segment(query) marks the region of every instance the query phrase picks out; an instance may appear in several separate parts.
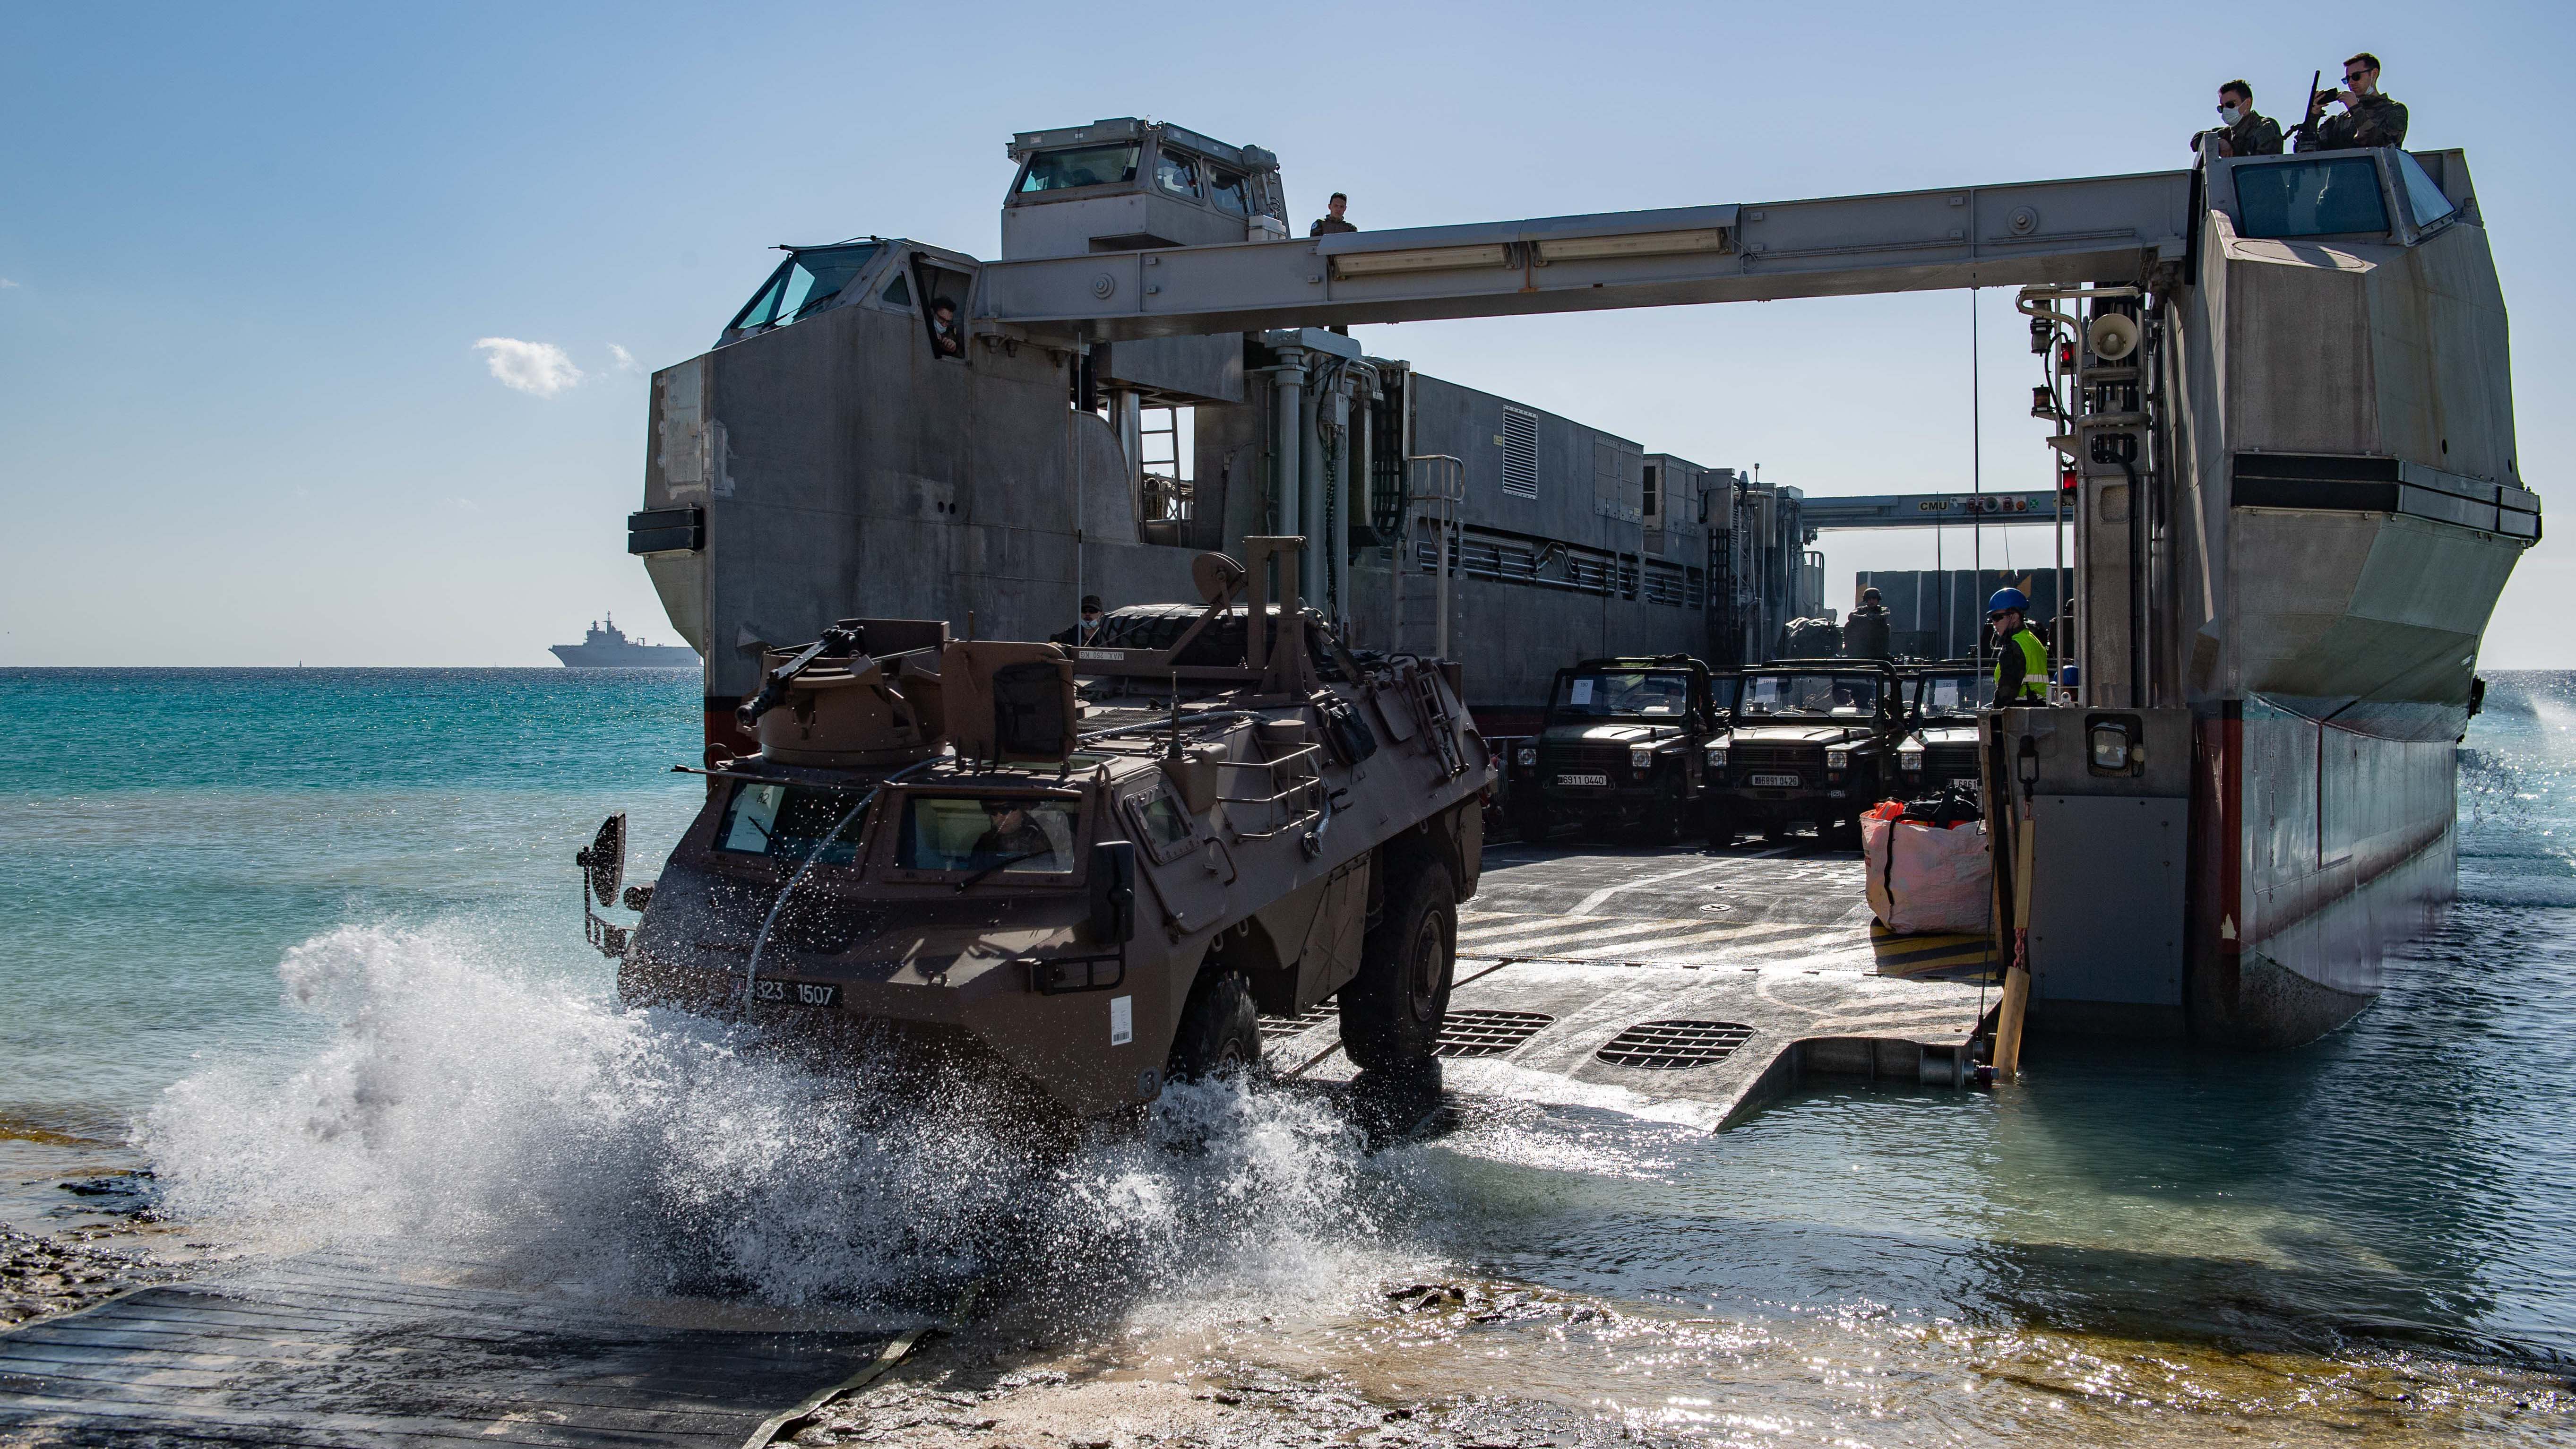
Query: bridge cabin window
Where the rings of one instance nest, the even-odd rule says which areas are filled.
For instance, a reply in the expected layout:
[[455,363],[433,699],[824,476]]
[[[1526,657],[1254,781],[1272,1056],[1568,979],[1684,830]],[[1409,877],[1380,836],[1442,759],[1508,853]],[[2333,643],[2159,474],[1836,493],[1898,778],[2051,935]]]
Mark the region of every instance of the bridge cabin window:
[[2246,237],[2279,239],[2358,233],[2385,233],[2390,226],[2375,162],[2365,153],[2235,167],[2234,172],[2239,214],[2239,234]]
[[729,324],[729,331],[756,331],[789,324],[826,308],[858,274],[870,267],[881,248],[875,243],[856,243],[847,245],[794,249]]
[[1220,211],[1239,217],[1249,217],[1252,213],[1246,176],[1240,174],[1211,169],[1208,180],[1208,196]]
[[1195,200],[1199,194],[1199,163],[1189,156],[1158,148],[1155,164],[1156,185],[1162,192]]
[[2440,186],[2412,154],[2396,150],[2393,158],[2408,201],[2409,208],[2419,229],[2427,229],[2454,216],[2458,210]]
[[1132,184],[1136,178],[1141,147],[1132,144],[1082,148],[1038,153],[1030,159],[1017,191],[1023,194],[1080,189],[1085,187]]
[[934,358],[964,361],[966,354],[967,307],[974,279],[967,273],[937,265],[925,257],[917,256],[914,264],[921,314]]

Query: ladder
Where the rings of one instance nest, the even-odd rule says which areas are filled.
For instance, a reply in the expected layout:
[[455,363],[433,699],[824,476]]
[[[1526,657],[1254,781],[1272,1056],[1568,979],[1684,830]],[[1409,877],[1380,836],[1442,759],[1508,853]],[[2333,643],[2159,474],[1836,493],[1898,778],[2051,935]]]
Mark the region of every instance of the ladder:
[[1450,657],[1455,580],[1460,542],[1459,514],[1465,495],[1464,461],[1452,455],[1418,455],[1406,459],[1406,510],[1392,550],[1390,577],[1391,605],[1388,653],[1410,653],[1445,659]]

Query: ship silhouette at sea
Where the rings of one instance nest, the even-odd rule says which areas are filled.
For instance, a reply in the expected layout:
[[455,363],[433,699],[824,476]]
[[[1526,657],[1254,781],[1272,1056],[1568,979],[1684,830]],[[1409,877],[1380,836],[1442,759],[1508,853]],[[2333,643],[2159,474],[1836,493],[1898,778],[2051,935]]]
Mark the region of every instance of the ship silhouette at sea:
[[701,662],[696,651],[685,645],[655,645],[625,636],[610,617],[590,625],[582,644],[556,644],[549,648],[567,668],[696,668]]

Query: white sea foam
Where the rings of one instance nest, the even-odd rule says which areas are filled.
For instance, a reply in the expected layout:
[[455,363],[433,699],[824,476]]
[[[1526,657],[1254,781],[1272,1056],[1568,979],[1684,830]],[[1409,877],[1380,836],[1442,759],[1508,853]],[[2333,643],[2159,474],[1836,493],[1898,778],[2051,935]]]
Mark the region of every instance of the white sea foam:
[[754,1035],[677,1013],[628,1011],[599,994],[518,970],[461,930],[346,927],[298,945],[279,968],[290,1003],[324,1022],[328,1040],[303,1061],[225,1060],[171,1088],[141,1131],[177,1215],[226,1226],[270,1251],[362,1239],[371,1255],[471,1253],[605,1291],[743,1294],[772,1302],[917,1300],[970,1274],[1012,1273],[1026,1290],[1069,1307],[1175,1294],[1204,1301],[1349,1291],[1397,1259],[1413,1185],[1401,1156],[1368,1156],[1358,1131],[1313,1095],[1218,1085],[1176,1087],[1143,1119],[1074,1138],[1015,1129],[965,1084],[893,1087],[866,1063],[803,1061]]

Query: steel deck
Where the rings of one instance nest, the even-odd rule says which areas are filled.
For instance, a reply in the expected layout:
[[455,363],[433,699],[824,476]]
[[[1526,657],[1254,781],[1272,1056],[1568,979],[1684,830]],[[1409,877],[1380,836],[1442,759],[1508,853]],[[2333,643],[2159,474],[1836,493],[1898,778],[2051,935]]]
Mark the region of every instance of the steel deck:
[[[1444,1075],[1452,1089],[1653,1110],[1722,1128],[1742,1120],[1813,1074],[1956,1086],[1981,1019],[1997,1000],[1985,983],[1993,961],[1986,937],[1887,935],[1872,923],[1858,854],[1821,851],[1806,842],[1720,851],[1503,846],[1487,849],[1480,891],[1460,914],[1453,1041]],[[1349,1077],[1330,1011],[1265,1022],[1273,1068],[1327,1080]]]

